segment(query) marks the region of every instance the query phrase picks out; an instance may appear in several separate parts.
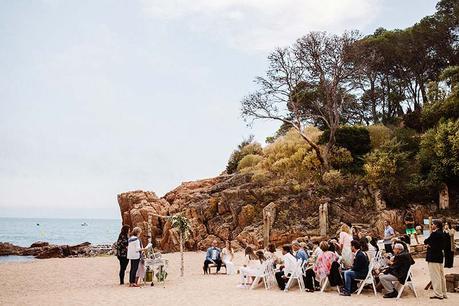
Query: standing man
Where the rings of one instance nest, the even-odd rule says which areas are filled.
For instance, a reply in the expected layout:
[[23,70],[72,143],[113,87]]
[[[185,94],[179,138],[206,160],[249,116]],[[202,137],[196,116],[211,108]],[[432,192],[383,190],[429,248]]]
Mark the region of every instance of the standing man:
[[384,245],[386,253],[393,253],[392,245],[392,241],[390,240],[395,237],[395,233],[393,228],[390,226],[390,222],[387,220],[385,220],[384,223]]
[[438,220],[434,220],[432,223],[432,232],[428,238],[424,242],[427,246],[426,260],[428,263],[429,275],[430,275],[432,287],[434,292],[434,296],[431,296],[430,299],[437,299],[441,300],[447,298],[446,291],[446,283],[443,266],[444,235],[442,231],[442,222]]
[[212,245],[212,246],[208,248],[203,268],[205,274],[209,273],[208,272],[208,267],[210,263],[216,264],[217,268],[217,273],[219,272],[222,264],[221,255],[221,250],[217,247],[217,243],[218,244],[216,240],[213,240]]

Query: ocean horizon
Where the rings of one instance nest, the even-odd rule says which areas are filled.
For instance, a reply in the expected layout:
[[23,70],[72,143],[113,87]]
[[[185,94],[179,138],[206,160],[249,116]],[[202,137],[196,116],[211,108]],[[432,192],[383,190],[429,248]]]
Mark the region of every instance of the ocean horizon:
[[26,247],[37,241],[45,241],[54,244],[67,244],[71,245],[86,242],[93,244],[111,244],[115,242],[121,227],[121,219],[103,219],[81,218],[26,218],[0,217],[0,242],[8,242],[19,246]]

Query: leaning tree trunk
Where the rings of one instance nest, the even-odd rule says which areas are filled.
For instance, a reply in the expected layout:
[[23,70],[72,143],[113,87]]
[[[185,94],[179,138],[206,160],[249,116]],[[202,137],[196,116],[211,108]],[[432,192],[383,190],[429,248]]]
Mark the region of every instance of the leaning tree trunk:
[[184,261],[183,244],[183,233],[181,232],[179,233],[180,245],[181,262],[180,273],[181,277],[185,276],[184,275]]

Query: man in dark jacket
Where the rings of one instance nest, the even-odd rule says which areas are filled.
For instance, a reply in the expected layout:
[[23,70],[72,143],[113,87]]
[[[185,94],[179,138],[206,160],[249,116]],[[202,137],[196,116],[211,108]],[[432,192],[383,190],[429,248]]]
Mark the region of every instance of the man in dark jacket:
[[432,232],[428,238],[424,242],[427,246],[426,260],[428,263],[429,275],[430,275],[432,287],[434,292],[434,296],[429,297],[432,299],[440,299],[447,298],[446,291],[446,282],[443,267],[444,235],[442,231],[443,226],[441,221],[435,220],[432,225]]
[[344,272],[344,287],[340,294],[344,296],[350,296],[352,289],[352,284],[355,279],[365,279],[368,273],[369,263],[368,258],[366,254],[360,250],[361,247],[359,242],[356,239],[351,242],[351,248],[353,253],[355,254],[354,261],[352,268]]
[[385,270],[379,277],[381,283],[387,293],[384,296],[384,298],[393,298],[397,297],[398,293],[393,284],[393,282],[397,281],[404,285],[409,270],[411,265],[415,263],[411,256],[408,252],[404,251],[404,247],[401,243],[396,243],[393,249],[395,255],[388,269]]

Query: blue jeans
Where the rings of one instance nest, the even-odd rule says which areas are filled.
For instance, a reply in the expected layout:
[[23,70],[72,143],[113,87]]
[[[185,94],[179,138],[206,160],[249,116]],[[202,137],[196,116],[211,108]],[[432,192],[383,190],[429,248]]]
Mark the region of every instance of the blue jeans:
[[351,293],[352,284],[356,276],[355,272],[351,270],[348,270],[344,272],[344,288],[346,292]]

